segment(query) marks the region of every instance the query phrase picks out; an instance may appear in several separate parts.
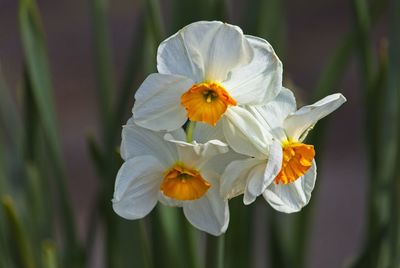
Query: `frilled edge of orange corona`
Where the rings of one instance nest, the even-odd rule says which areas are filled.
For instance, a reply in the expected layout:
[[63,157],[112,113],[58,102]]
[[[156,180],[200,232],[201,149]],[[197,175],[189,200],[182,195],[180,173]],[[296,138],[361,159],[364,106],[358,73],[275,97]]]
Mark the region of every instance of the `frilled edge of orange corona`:
[[215,126],[219,120],[227,110],[228,106],[235,106],[237,103],[222,86],[217,83],[201,83],[197,84],[194,84],[187,92],[182,95],[181,99],[181,103],[185,108],[188,114],[188,118],[192,121],[198,121],[206,123]]
[[202,178],[201,174],[195,169],[186,167],[183,162],[176,162],[172,168],[167,171],[161,184],[160,189],[162,193],[166,196],[176,200],[193,200],[201,198],[207,191],[211,186],[209,182]]
[[287,141],[282,145],[283,151],[283,155],[282,166],[281,170],[275,179],[275,184],[287,184],[292,183],[305,174],[309,169],[312,165],[315,154],[314,146],[296,142]]

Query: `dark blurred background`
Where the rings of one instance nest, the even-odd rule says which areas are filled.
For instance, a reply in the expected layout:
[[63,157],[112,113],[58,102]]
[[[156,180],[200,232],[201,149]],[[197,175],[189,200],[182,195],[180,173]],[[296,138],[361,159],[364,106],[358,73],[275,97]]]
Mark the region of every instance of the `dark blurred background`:
[[[311,246],[308,258],[309,267],[340,267],[347,263],[360,251],[366,226],[367,182],[365,139],[363,125],[362,90],[355,57],[346,69],[339,85],[334,91],[343,93],[349,101],[330,116],[326,140],[323,143],[323,155],[318,164],[319,172],[317,183],[318,190],[311,200],[315,207],[314,220],[310,222]],[[96,176],[89,157],[86,140],[88,135],[98,136],[97,96],[95,86],[90,14],[89,4],[85,1],[49,0],[39,0],[38,4],[41,12],[47,40],[51,70],[53,77],[57,115],[67,167],[68,191],[72,198],[73,208],[78,223],[80,238],[85,235],[85,225],[94,206],[94,196],[98,188]],[[353,17],[349,1],[345,0],[307,1],[285,1],[282,38],[285,42],[284,46],[275,48],[284,65],[285,83],[295,89],[299,103],[310,103],[312,91],[321,75],[322,69],[333,54],[343,37],[351,28]],[[0,0],[0,59],[5,77],[17,101],[22,83],[23,63],[23,55],[17,19],[17,1],[7,0]],[[137,25],[140,14],[140,3],[134,1],[110,1],[109,24],[112,41],[113,64],[115,71],[114,81],[120,85],[133,36],[141,38]],[[246,1],[233,1],[231,8],[232,15],[230,23],[238,25],[248,34],[242,23],[251,20],[253,15],[246,12]],[[386,21],[383,17],[374,28],[373,47],[378,49],[383,38],[386,34]],[[174,34],[178,29],[171,29],[171,1],[162,1],[162,14],[165,20],[167,35]],[[259,260],[258,267],[265,267],[270,250],[259,243],[257,254]],[[265,213],[264,208],[268,204],[259,200],[256,211],[261,214]],[[265,233],[265,219],[257,224],[258,228],[257,233]],[[101,257],[92,259],[93,267],[102,267]],[[101,234],[96,240],[97,252],[101,255]],[[133,88],[130,102],[133,106]],[[274,44],[275,40],[267,40]]]

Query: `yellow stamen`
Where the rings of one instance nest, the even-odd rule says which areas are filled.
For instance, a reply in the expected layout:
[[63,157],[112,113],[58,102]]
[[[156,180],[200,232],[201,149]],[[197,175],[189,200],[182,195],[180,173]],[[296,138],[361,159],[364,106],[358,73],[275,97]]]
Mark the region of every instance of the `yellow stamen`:
[[315,155],[315,151],[313,145],[309,145],[301,143],[289,141],[283,144],[283,155],[282,166],[281,170],[275,179],[275,183],[278,184],[280,183],[285,184],[291,183],[295,181],[306,173],[312,165],[312,161]]
[[212,185],[204,179],[196,169],[186,167],[183,162],[177,162],[172,168],[167,171],[163,181],[160,187],[161,193],[162,191],[164,195],[177,200],[193,200],[201,198],[207,191]]
[[236,102],[222,86],[216,83],[200,83],[198,84],[194,84],[187,92],[182,95],[181,99],[181,103],[185,108],[188,114],[188,118],[192,121],[199,121],[213,125],[216,125],[217,121],[219,120],[226,111],[229,105],[235,106]]

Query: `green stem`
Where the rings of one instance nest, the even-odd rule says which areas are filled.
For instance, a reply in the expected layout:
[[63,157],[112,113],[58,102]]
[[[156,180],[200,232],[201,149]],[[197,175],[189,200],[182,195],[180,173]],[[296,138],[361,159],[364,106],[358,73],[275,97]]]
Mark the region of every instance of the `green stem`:
[[[251,219],[253,218],[255,206],[243,206],[242,196],[230,200],[229,204],[230,210],[236,212],[231,214],[230,219],[229,228],[225,236],[225,245],[226,243],[225,252],[225,267],[242,268],[252,267],[254,264],[251,258],[251,254],[254,246],[253,233],[253,223]],[[259,215],[257,215],[257,220],[261,220]],[[240,244],[236,242],[240,240]]]
[[[182,243],[183,239],[181,232],[182,228],[179,220],[179,216],[180,212],[178,208],[167,207],[163,205],[159,204],[156,208],[156,216],[157,222],[154,222],[154,234],[153,239],[154,253],[159,259],[155,260],[155,267],[163,266],[170,267],[180,267],[178,268],[188,267],[185,264],[187,255],[181,253],[186,253],[186,249],[184,247]],[[168,241],[168,245],[158,243],[160,237],[166,241]]]
[[222,235],[218,237],[210,236],[212,235],[207,235],[206,240],[206,267],[209,268],[223,268],[224,266],[224,255],[225,239],[225,235]]
[[197,123],[193,121],[189,121],[186,128],[186,138],[187,142],[192,142],[193,140],[193,135],[195,128],[196,124]]
[[284,248],[286,245],[282,239],[283,238],[283,234],[281,229],[277,218],[279,213],[269,208],[268,219],[268,234],[270,238],[269,240],[270,246],[270,263],[271,267],[278,267],[285,268],[290,267],[287,263],[296,263],[296,267],[304,267],[303,260],[302,258],[295,261],[292,260],[292,252],[285,252]]
[[186,266],[187,265],[193,268],[199,268],[201,267],[198,252],[197,242],[198,240],[198,233],[187,221],[183,214],[181,212],[180,219],[180,223],[182,227],[182,234],[183,244],[186,250],[187,254]]
[[140,220],[139,221],[140,240],[142,243],[142,249],[144,256],[145,267],[147,268],[151,268],[154,267],[150,250],[150,243],[149,239],[145,222],[145,219],[142,219]]

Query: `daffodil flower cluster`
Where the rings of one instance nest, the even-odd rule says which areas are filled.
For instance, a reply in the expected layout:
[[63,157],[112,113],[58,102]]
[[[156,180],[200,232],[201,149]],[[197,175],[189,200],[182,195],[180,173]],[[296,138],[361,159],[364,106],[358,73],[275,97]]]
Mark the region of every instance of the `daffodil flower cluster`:
[[282,86],[282,64],[267,40],[244,34],[239,27],[216,21],[210,22],[203,21],[190,24],[161,43],[157,55],[157,72],[148,76],[137,91],[132,117],[123,128],[122,134],[121,155],[125,162],[120,169],[117,176],[113,201],[113,208],[117,214],[127,219],[136,219],[144,217],[154,208],[158,201],[165,205],[182,207],[187,220],[197,228],[214,235],[220,235],[226,231],[229,221],[229,199],[243,194],[243,203],[250,204],[261,194],[273,208],[281,212],[290,213],[298,211],[309,202],[316,178],[315,150],[312,145],[303,143],[309,131],[319,120],[333,111],[347,100],[340,94],[333,94],[313,104],[297,110],[295,98],[292,92]]

